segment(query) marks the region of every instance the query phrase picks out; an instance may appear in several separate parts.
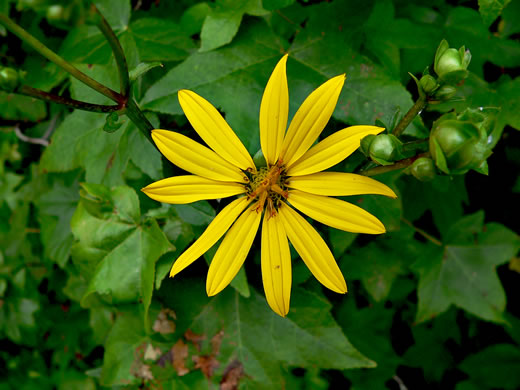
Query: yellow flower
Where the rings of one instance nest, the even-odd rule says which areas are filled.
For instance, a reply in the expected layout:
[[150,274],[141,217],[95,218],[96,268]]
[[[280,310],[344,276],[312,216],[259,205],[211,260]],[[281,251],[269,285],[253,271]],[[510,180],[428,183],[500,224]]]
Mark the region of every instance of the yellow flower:
[[346,282],[330,250],[317,232],[295,209],[320,222],[335,228],[351,232],[378,234],[386,232],[383,224],[376,218],[357,206],[332,197],[365,194],[378,194],[395,197],[395,193],[385,185],[367,177],[349,173],[322,171],[342,161],[357,149],[363,136],[382,132],[383,128],[372,126],[350,126],[333,134],[312,147],[332,115],[345,80],[345,75],[339,75],[327,81],[309,95],[297,111],[286,132],[289,100],[286,73],[287,54],[277,64],[268,82],[262,98],[259,121],[261,147],[267,167],[256,167],[245,147],[217,110],[207,101],[192,91],[180,90],[177,95],[182,108],[193,128],[209,147],[204,146],[179,133],[165,130],[154,130],[151,135],[159,149],[172,163],[193,174],[168,178],[151,184],[141,190],[151,198],[161,202],[177,204],[242,195],[224,207],[203,233],[174,263],[170,273],[173,277],[205,253],[225,234],[224,238],[209,267],[206,286],[209,297],[217,294],[231,282],[241,267],[251,247],[261,222],[261,265],[263,284],[268,304],[280,316],[288,314],[292,279],[289,240],[318,281],[328,288],[339,293],[347,293]]

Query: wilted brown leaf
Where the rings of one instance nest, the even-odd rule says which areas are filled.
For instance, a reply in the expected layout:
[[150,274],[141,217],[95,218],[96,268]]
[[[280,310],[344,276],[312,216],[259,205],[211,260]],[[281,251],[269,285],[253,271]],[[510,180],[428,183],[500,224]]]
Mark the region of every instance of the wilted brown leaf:
[[156,347],[155,348],[152,344],[148,344],[145,350],[144,355],[144,360],[151,360],[155,361],[160,356],[162,352],[161,352],[160,348]]
[[238,387],[240,380],[244,375],[243,368],[242,364],[237,360],[235,360],[229,364],[225,371],[222,379],[220,383],[220,390],[234,390],[238,389]]
[[176,371],[179,376],[185,375],[190,372],[185,365],[188,354],[188,347],[180,338],[176,343],[171,349],[171,353],[173,356],[173,360],[172,364]]
[[212,354],[214,355],[218,355],[219,353],[222,340],[222,339],[224,335],[224,331],[222,329],[221,331],[214,335],[211,340]]
[[219,363],[213,355],[204,355],[202,356],[193,356],[192,359],[195,364],[195,368],[201,369],[206,378],[212,378],[214,369],[218,367]]
[[192,342],[194,344],[198,351],[200,351],[202,341],[206,339],[206,335],[200,335],[196,334],[189,329],[184,333],[184,338],[188,341]]
[[163,334],[171,334],[175,332],[175,322],[171,320],[176,320],[176,315],[172,310],[167,308],[163,308],[159,313],[156,320],[153,325],[153,331]]

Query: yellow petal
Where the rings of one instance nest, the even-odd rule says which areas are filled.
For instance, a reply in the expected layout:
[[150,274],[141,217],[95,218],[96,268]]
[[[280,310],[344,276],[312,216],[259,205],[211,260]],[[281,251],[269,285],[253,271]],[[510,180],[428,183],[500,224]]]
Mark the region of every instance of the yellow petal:
[[247,192],[245,186],[238,183],[217,181],[194,175],[186,175],[172,177],[155,182],[143,188],[142,191],[151,198],[160,202],[175,204],[184,204],[202,200],[223,198]]
[[195,130],[208,146],[228,162],[243,170],[251,169],[255,169],[253,161],[249,153],[240,140],[221,115],[213,105],[193,91],[185,90],[178,91],[178,98],[181,106],[186,116]]
[[393,190],[384,184],[373,179],[365,176],[350,173],[332,172],[319,172],[307,175],[292,177],[289,178],[287,185],[291,188],[318,195],[331,196],[345,196],[365,194],[376,194],[388,196],[396,199],[397,197]]
[[235,166],[226,161],[215,152],[183,135],[172,131],[164,130],[152,130],[152,138],[163,155],[174,164],[191,173],[210,179],[221,181],[228,181],[243,182],[247,181],[247,177]]
[[181,254],[175,262],[170,272],[170,277],[173,277],[200,257],[216,243],[220,239],[233,223],[244,209],[250,202],[246,196],[233,201],[222,210],[208,226],[202,235],[186,250]]
[[224,289],[232,280],[236,275],[241,267],[250,249],[259,226],[262,213],[255,211],[253,206],[246,210],[236,221],[225,236],[210,265],[207,278],[206,289],[209,296],[215,295]]
[[268,82],[263,95],[261,104],[259,122],[261,147],[264,156],[269,165],[274,165],[277,161],[282,144],[287,124],[289,100],[286,71],[287,54],[277,64]]
[[290,252],[287,237],[279,213],[269,218],[264,216],[262,228],[261,253],[261,259],[262,279],[267,301],[269,305],[275,312],[281,316],[285,316],[289,310],[292,277],[291,260]]
[[332,254],[324,241],[314,228],[302,217],[288,205],[282,204],[278,211],[284,226],[286,233],[294,247],[316,279],[326,287],[338,293],[347,293],[347,288],[346,283],[340,270]]
[[386,231],[384,226],[376,217],[359,207],[341,200],[334,198],[311,194],[296,190],[289,191],[288,201],[296,208],[311,218],[316,220],[322,223],[338,229],[357,233],[380,234]]
[[361,126],[352,126],[336,132],[329,136],[307,151],[301,158],[288,168],[288,175],[293,176],[310,174],[324,170],[342,161],[355,151],[360,145],[361,139],[370,134],[378,134],[384,130],[384,128],[373,126]]
[[301,157],[309,148],[314,142],[322,131],[332,115],[345,80],[345,74],[334,77],[327,81],[314,91],[307,97],[294,116],[291,122],[284,140],[280,156],[284,163],[289,166]]

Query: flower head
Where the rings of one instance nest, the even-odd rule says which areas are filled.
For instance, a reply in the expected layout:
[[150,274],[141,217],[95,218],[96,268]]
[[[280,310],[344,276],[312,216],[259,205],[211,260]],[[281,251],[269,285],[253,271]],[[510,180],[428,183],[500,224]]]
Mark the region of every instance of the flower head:
[[261,222],[261,264],[263,284],[268,304],[278,315],[285,316],[289,309],[292,276],[289,240],[313,274],[324,286],[338,293],[347,293],[346,282],[331,252],[319,234],[295,209],[320,222],[345,231],[375,234],[385,233],[385,228],[379,220],[359,207],[332,197],[365,194],[377,194],[396,197],[393,191],[385,185],[367,177],[349,173],[323,171],[342,161],[359,147],[361,139],[367,135],[380,133],[384,128],[372,126],[352,126],[336,132],[312,147],[332,115],[345,80],[345,75],[336,76],[326,82],[308,96],[294,116],[287,130],[289,100],[286,73],[287,54],[277,64],[267,84],[261,103],[259,121],[261,147],[267,166],[257,168],[245,147],[217,110],[207,101],[192,91],[180,90],[178,96],[182,109],[195,130],[209,147],[204,146],[178,133],[165,130],[153,130],[152,136],[159,149],[171,162],[192,174],[168,178],[149,185],[142,190],[153,199],[172,204],[189,203],[204,199],[214,199],[240,195],[218,214],[203,233],[174,263],[170,273],[172,278],[202,255],[225,235],[209,267],[206,286],[209,297],[217,294],[232,281],[246,258]]

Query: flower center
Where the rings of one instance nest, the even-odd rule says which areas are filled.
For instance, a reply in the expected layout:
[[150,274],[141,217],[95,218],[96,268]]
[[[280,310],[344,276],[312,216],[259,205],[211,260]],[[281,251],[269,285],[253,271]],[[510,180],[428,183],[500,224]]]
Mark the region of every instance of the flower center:
[[261,212],[266,204],[267,210],[268,216],[274,216],[283,199],[286,199],[288,195],[287,188],[285,181],[286,180],[285,167],[280,163],[273,166],[260,168],[256,173],[247,173],[250,178],[250,180],[247,186],[247,194],[248,198],[257,200],[255,211]]

